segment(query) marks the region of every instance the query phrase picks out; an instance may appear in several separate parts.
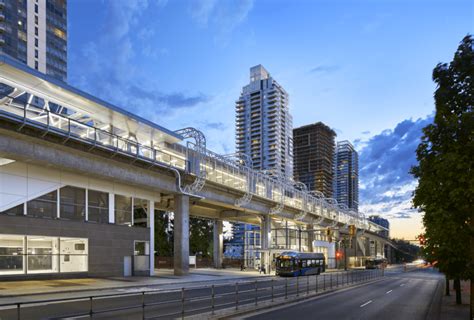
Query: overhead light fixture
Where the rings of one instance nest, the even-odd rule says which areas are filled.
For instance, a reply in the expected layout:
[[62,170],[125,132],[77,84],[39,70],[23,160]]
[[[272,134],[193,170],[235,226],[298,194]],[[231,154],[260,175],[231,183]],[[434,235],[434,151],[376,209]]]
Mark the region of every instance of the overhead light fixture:
[[16,161],[14,160],[13,160],[5,158],[0,158],[0,166],[6,165],[11,163]]

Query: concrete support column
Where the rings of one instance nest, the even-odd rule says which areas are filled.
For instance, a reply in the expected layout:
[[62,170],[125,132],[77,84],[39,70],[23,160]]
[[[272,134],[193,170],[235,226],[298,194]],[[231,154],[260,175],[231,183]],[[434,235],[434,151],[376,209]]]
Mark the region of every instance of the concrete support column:
[[115,196],[113,193],[109,193],[109,223],[114,224],[115,222]]
[[358,265],[357,251],[358,246],[357,233],[357,231],[354,236],[351,239],[353,245],[354,251],[354,267],[357,267]]
[[270,248],[272,243],[271,222],[271,218],[269,215],[265,215],[262,219],[261,226],[260,231],[261,229],[261,247],[262,251],[261,258],[261,263],[265,268],[266,272],[271,272],[271,267]]
[[189,274],[189,196],[185,195],[179,194],[174,196],[174,274],[180,276]]
[[314,252],[313,243],[314,239],[315,241],[314,230],[314,226],[310,224],[309,223],[306,227],[307,233],[307,238],[308,244],[307,242],[308,252]]
[[149,229],[150,234],[149,247],[149,260],[150,276],[154,276],[155,262],[155,251],[154,247],[155,243],[155,227],[154,216],[155,212],[154,207],[154,202],[152,199],[150,202],[149,200],[148,214],[147,225]]
[[213,254],[214,266],[217,270],[218,269],[222,268],[223,256],[223,220],[219,220],[215,219],[213,223]]

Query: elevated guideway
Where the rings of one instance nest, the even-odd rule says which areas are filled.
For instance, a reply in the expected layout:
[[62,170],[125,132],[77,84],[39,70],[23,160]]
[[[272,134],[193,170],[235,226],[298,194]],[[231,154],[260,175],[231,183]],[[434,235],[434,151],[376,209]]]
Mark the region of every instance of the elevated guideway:
[[[240,221],[257,224],[266,224],[268,230],[271,219],[284,219],[299,224],[346,229],[350,225],[355,225],[357,229],[378,232],[381,227],[369,221],[363,213],[353,211],[320,193],[308,192],[303,185],[252,169],[248,159],[241,155],[220,155],[207,149],[205,136],[193,127],[172,131],[78,90],[29,68],[10,58],[0,56],[0,157],[37,164],[140,186],[160,194],[160,206],[165,210],[174,210],[178,220],[177,231],[182,230],[182,244],[186,242],[188,233],[186,229],[189,214],[220,220]],[[188,253],[185,249],[180,258],[185,273],[187,268],[183,262]],[[0,212],[15,204],[0,203]],[[262,240],[263,247],[272,245],[266,235]]]

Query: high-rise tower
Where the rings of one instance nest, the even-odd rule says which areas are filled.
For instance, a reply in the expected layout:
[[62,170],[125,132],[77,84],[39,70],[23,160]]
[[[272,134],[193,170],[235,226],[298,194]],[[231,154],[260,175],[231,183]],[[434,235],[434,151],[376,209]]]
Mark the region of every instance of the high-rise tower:
[[358,154],[351,143],[348,141],[338,141],[335,154],[335,174],[334,197],[338,202],[347,205],[351,210],[358,211],[359,196],[358,179],[359,172],[358,165]]
[[287,178],[293,178],[293,159],[292,118],[289,112],[288,103],[288,94],[270,75],[261,64],[250,68],[250,83],[243,87],[241,95],[236,104],[236,145],[238,153],[249,155],[252,160],[254,169],[261,170],[266,170],[278,175],[282,175]]
[[321,122],[312,124],[293,129],[294,145],[294,172],[295,180],[304,183],[310,191],[320,191],[327,197],[333,197],[333,188],[334,176],[333,172],[334,164],[335,138],[336,134],[333,130]]
[[6,54],[26,64],[30,67],[64,81],[67,79],[67,4],[66,0],[14,0],[8,1],[0,0],[0,54]]

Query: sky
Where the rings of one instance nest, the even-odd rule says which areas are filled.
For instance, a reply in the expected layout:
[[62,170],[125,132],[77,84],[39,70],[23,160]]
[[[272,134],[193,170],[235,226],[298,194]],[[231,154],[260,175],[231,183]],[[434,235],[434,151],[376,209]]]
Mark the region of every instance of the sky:
[[411,198],[416,182],[409,173],[410,167],[416,164],[415,151],[424,127],[432,121],[434,113],[432,70],[438,63],[451,61],[458,45],[464,36],[474,32],[474,3],[470,0],[291,0],[175,0],[68,0],[68,83],[172,130],[192,126],[204,132],[209,149],[221,153],[233,153],[235,148],[235,103],[243,86],[249,82],[249,68],[261,63],[290,95],[290,111],[294,119],[294,127],[321,121],[333,128],[337,134],[337,140],[350,140],[359,152],[360,180],[360,210],[368,214],[378,214],[390,220],[392,237],[412,239],[422,231],[422,214],[412,209]]

